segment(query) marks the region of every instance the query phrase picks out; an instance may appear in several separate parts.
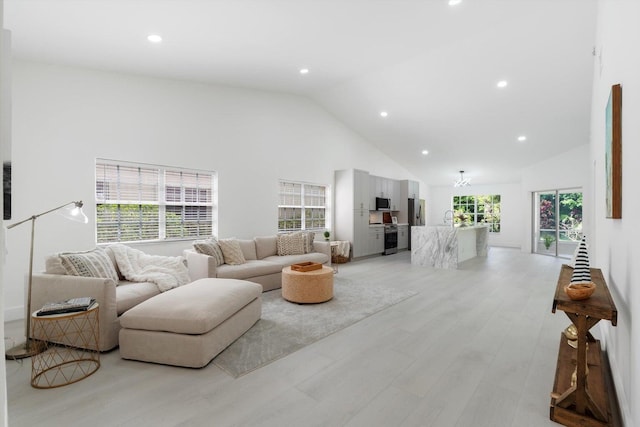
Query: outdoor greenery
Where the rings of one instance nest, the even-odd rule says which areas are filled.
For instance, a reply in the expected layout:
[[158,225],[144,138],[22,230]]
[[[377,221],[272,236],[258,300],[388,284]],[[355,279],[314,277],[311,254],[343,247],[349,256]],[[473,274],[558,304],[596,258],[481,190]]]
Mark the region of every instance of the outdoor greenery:
[[500,232],[500,203],[501,195],[469,195],[467,196],[453,196],[454,223],[460,225],[489,225],[489,232]]
[[545,194],[540,194],[540,216],[539,220],[540,236],[546,244],[545,235],[551,235],[555,241],[555,229],[557,224],[559,231],[559,240],[570,241],[579,241],[582,237],[582,209],[583,197],[582,193],[558,193],[558,199],[559,217],[556,224],[556,193],[547,193]]
[[[140,241],[147,240],[155,240],[160,238],[159,206],[150,204],[100,204],[96,205],[97,213],[97,243]],[[206,236],[212,234],[211,215],[211,208],[198,206],[194,207],[186,207],[184,213],[181,206],[168,206],[165,215],[165,222],[164,237],[168,239]],[[171,213],[172,209],[177,211]]]

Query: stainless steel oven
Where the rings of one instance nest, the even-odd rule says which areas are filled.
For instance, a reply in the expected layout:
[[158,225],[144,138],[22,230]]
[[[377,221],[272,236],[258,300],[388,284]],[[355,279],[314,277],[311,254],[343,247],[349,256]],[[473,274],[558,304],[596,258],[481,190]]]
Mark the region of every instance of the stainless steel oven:
[[385,224],[384,231],[384,253],[385,255],[397,253],[398,234],[397,225],[393,224]]

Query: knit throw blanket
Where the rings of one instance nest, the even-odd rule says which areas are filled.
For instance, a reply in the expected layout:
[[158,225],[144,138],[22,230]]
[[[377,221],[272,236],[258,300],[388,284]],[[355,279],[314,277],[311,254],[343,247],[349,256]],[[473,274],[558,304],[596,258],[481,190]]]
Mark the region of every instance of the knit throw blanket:
[[175,257],[152,255],[147,254],[139,250],[120,244],[116,244],[110,246],[115,256],[117,264],[122,274],[127,280],[139,282],[148,282],[155,283],[161,292],[189,283],[190,279],[188,274],[188,270],[183,261],[183,257]]

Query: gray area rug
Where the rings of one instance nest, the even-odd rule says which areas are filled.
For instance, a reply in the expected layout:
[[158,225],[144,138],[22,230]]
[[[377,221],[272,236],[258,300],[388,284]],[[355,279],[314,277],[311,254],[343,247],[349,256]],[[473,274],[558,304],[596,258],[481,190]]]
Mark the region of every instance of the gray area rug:
[[213,363],[234,377],[238,377],[274,361],[384,309],[416,294],[416,291],[401,291],[354,281],[336,276],[334,280],[334,296],[332,300],[319,304],[295,304],[282,299],[280,289],[262,293],[262,315],[260,320],[248,331],[215,358]]

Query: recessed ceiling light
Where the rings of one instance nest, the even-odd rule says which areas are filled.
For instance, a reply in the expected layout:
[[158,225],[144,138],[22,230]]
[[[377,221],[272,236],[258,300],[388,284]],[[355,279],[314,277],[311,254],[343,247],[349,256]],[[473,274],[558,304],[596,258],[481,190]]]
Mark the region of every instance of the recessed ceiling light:
[[497,85],[498,88],[503,88],[507,86],[508,84],[509,83],[505,80],[502,80],[498,82]]
[[301,68],[299,71],[299,73],[304,75],[309,73],[309,69],[305,68]]
[[152,34],[147,37],[147,38],[149,42],[155,43],[159,43],[162,41],[162,37],[160,35],[154,34]]
[[517,140],[521,142],[526,141],[527,137],[523,135],[519,136],[518,137],[517,139],[519,139]]
[[422,150],[422,154],[424,155],[428,155],[429,153],[429,151],[427,150]]
[[383,117],[387,117],[388,115],[389,114],[385,111],[381,111],[383,112],[380,112],[380,116]]
[[462,0],[449,0],[448,4],[451,6],[453,6],[461,3]]

